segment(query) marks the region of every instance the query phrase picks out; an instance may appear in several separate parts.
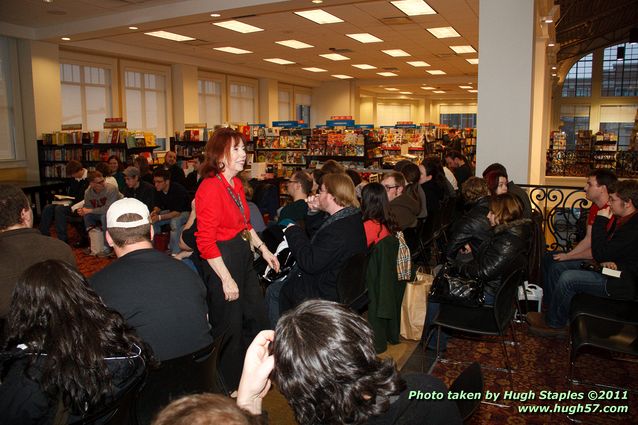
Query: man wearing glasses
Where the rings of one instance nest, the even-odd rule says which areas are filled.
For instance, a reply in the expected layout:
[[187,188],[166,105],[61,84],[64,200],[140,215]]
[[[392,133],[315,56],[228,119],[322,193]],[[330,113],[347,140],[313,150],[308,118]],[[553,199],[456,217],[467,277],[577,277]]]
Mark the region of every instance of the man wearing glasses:
[[416,226],[417,221],[417,217],[421,209],[421,204],[419,199],[415,199],[405,192],[406,180],[402,173],[394,171],[383,175],[382,185],[385,187],[389,202],[390,210],[397,222],[401,230]]
[[290,220],[294,222],[298,222],[304,220],[308,211],[308,206],[306,201],[310,192],[312,189],[313,181],[309,174],[300,170],[294,173],[287,184],[287,193],[292,197],[293,202],[283,207],[279,215],[278,223],[280,223],[284,220]]
[[[78,215],[83,217],[85,226],[88,231],[100,225],[103,233],[106,229],[106,212],[112,203],[119,199],[120,195],[117,187],[106,183],[102,173],[98,171],[90,171],[87,176],[89,183],[89,187],[86,191],[84,197],[84,206],[77,210]],[[109,256],[112,252],[111,248],[107,246],[105,241],[103,250],[96,255],[102,257]]]

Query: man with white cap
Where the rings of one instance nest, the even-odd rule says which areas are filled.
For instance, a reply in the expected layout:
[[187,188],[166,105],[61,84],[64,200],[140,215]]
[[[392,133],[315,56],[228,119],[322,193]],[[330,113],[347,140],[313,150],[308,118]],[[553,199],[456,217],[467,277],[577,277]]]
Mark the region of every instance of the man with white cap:
[[108,210],[106,219],[107,225],[106,240],[113,248],[118,259],[91,277],[91,285],[107,306],[119,312],[144,341],[150,345],[157,359],[161,361],[176,358],[197,351],[213,342],[207,317],[206,289],[200,277],[183,263],[154,249],[151,242],[153,235],[148,206],[135,198],[125,198],[113,203]]

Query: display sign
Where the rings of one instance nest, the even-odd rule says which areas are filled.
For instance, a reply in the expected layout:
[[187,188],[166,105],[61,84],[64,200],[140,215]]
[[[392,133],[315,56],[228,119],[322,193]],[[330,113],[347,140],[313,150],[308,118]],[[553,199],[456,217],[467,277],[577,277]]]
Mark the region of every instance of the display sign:
[[328,120],[326,121],[326,125],[330,127],[335,127],[340,126],[351,127],[355,125],[355,121],[351,119],[346,119],[344,120]]
[[68,130],[82,130],[82,124],[80,123],[76,124],[64,124],[61,126],[61,130],[63,131]]
[[185,129],[192,129],[207,128],[207,123],[185,123],[184,126]]
[[403,123],[397,123],[395,126],[395,128],[416,128],[418,127],[414,124],[410,123],[411,124]]
[[352,120],[352,116],[331,116],[330,120]]
[[354,126],[356,127],[354,128],[359,129],[373,129],[374,127],[374,125],[372,124],[358,124]]
[[308,125],[295,120],[296,121],[273,121],[272,124],[273,127],[290,128],[306,128],[309,126]]
[[248,124],[248,126],[252,127],[265,128],[266,126],[266,124],[264,124],[260,123],[260,124],[255,123],[253,124]]

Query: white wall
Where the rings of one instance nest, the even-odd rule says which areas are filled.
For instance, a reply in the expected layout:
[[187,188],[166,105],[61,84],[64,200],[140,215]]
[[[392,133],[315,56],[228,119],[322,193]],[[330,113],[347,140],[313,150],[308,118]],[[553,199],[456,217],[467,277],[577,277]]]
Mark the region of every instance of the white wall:
[[331,116],[353,116],[356,120],[355,116],[359,115],[359,111],[354,110],[355,103],[353,93],[353,85],[348,81],[337,81],[333,82],[323,82],[320,86],[313,89],[312,97],[311,118],[311,128],[318,124],[325,124],[325,121],[330,119]]

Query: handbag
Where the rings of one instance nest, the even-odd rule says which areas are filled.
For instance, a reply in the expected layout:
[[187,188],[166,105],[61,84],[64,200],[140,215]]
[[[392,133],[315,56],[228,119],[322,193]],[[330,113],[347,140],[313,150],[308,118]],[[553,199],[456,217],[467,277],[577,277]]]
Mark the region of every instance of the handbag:
[[481,281],[473,278],[467,278],[459,276],[455,271],[453,266],[447,262],[441,269],[434,279],[429,295],[428,300],[432,302],[441,303],[454,304],[469,307],[480,307],[484,302],[484,296],[483,285]]
[[399,281],[407,281],[410,279],[412,270],[410,250],[405,240],[403,233],[400,231],[396,233],[396,237],[399,242],[399,247],[397,257],[397,273]]

